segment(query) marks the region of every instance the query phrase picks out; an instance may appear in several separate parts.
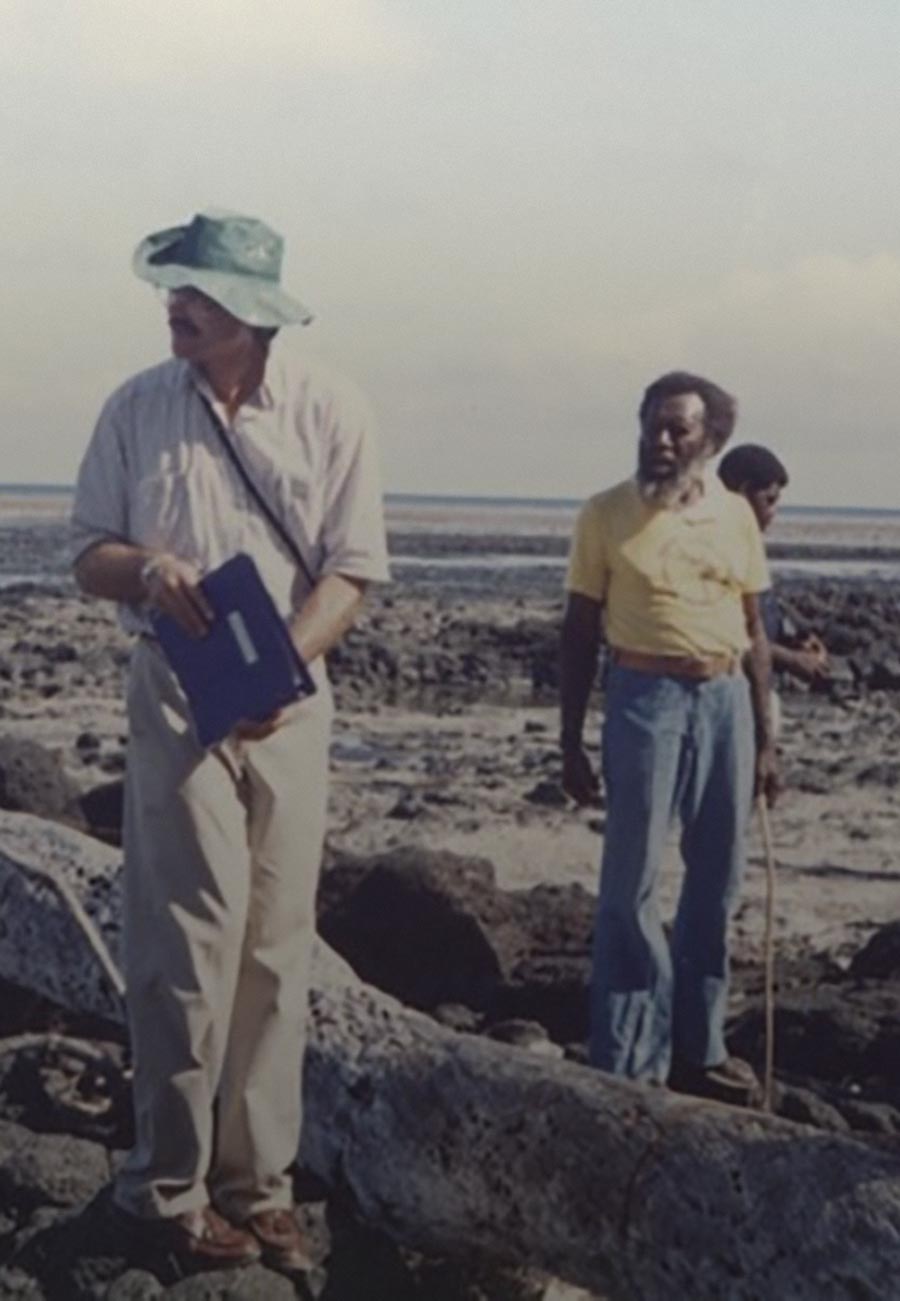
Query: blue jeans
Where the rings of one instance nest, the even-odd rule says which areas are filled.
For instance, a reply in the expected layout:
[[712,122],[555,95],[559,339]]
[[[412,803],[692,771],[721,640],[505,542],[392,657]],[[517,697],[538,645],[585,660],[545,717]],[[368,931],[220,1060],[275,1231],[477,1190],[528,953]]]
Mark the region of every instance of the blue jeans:
[[[726,1058],[723,1030],[728,990],[727,924],[743,871],[745,831],[752,803],[755,749],[753,720],[747,681],[742,673],[697,681],[658,676],[613,666],[608,676],[603,744],[603,772],[607,795],[607,820],[594,939],[591,999],[591,1061],[601,1069],[632,1078],[665,1082],[673,1055],[690,1064],[712,1067]],[[663,930],[658,905],[658,880],[666,838],[676,815],[682,823],[681,848],[685,871],[670,947]]]

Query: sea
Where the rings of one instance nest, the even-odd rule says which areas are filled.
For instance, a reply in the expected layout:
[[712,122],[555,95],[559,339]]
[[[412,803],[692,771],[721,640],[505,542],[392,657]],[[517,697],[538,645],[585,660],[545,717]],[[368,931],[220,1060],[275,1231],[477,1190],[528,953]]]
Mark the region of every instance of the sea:
[[[463,496],[390,492],[384,495],[394,574],[413,571],[419,567],[473,570],[544,566],[564,569],[566,546],[582,499],[553,497]],[[774,573],[873,577],[900,581],[900,510],[838,506],[783,505],[767,538]],[[43,548],[12,546],[21,528],[61,536],[72,503],[72,485],[0,483],[0,540],[7,555],[0,554],[0,585],[60,577],[60,557],[55,548],[48,573],[40,558]]]

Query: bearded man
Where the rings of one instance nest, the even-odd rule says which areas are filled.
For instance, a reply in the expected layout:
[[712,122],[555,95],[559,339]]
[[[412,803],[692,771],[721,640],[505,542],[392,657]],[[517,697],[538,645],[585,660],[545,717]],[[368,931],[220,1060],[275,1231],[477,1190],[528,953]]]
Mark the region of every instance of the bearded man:
[[[607,815],[593,947],[590,1057],[595,1067],[624,1076],[735,1102],[748,1102],[757,1082],[749,1065],[728,1056],[724,1036],[728,983],[727,926],[743,871],[745,830],[755,789],[773,800],[777,783],[769,704],[770,657],[756,598],[770,585],[758,526],[747,503],[724,489],[708,465],[733,432],[736,401],[714,383],[694,375],[675,371],[651,383],[641,402],[637,475],[589,499],[579,514],[569,560],[561,662],[563,784],[580,805],[596,799],[598,784],[582,744],[583,725],[604,624],[609,651],[602,752]],[[674,819],[680,819],[684,877],[670,944],[664,932],[658,904],[659,875],[667,836]]]

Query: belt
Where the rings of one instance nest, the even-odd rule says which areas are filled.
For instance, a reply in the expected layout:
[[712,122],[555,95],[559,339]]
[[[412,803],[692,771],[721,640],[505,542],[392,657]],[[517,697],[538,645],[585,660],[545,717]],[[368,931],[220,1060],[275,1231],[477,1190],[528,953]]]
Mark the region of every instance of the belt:
[[610,649],[612,662],[621,667],[655,675],[665,675],[697,680],[705,680],[736,673],[741,665],[741,656],[737,654],[720,654],[701,657],[658,655],[614,647]]

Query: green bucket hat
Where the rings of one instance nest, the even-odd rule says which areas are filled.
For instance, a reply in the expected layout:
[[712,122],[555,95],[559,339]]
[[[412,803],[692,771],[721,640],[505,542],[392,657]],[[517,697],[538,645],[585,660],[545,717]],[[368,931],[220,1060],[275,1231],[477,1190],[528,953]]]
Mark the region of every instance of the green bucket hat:
[[283,292],[279,286],[284,240],[262,221],[231,212],[211,211],[196,214],[190,223],[151,234],[138,245],[133,258],[132,268],[140,278],[166,290],[193,286],[246,324],[272,328],[294,323],[307,324],[313,317],[305,306]]

